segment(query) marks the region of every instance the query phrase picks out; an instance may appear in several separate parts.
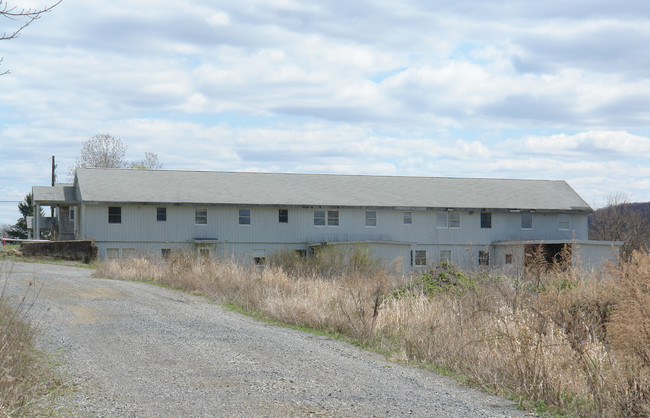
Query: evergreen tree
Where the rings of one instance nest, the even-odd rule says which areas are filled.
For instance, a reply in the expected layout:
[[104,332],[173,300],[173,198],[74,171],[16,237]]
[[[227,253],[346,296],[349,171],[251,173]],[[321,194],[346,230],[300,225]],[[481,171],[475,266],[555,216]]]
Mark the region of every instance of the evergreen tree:
[[[25,197],[24,201],[18,204],[18,208],[23,217],[18,219],[16,224],[8,228],[7,232],[11,238],[24,239],[28,238],[27,216],[34,216],[34,210],[33,197],[31,193],[28,193]],[[41,217],[43,214],[41,211]]]

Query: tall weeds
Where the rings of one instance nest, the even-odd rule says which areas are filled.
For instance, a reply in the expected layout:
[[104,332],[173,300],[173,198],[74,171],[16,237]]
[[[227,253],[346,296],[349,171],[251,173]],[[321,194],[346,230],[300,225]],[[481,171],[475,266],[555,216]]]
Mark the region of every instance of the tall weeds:
[[52,389],[60,384],[44,360],[43,355],[35,350],[33,342],[35,335],[35,330],[30,325],[27,316],[37,292],[33,282],[29,282],[28,287],[17,306],[10,306],[6,294],[6,287],[12,267],[10,263],[0,262],[0,416],[30,415],[37,412],[47,413],[43,403]]
[[150,281],[206,294],[220,302],[232,304],[282,322],[343,334],[388,353],[396,360],[430,363],[461,373],[474,383],[491,391],[517,398],[522,404],[573,415],[650,415],[650,255],[638,252],[628,261],[612,266],[601,276],[586,276],[562,263],[548,265],[539,257],[528,262],[529,268],[515,277],[456,271],[448,264],[440,265],[417,277],[407,277],[383,269],[365,252],[329,253],[314,261],[305,261],[288,252],[269,259],[265,267],[245,267],[231,260],[201,259],[190,253],[178,252],[169,259],[125,259],[105,262],[98,271],[99,275]]

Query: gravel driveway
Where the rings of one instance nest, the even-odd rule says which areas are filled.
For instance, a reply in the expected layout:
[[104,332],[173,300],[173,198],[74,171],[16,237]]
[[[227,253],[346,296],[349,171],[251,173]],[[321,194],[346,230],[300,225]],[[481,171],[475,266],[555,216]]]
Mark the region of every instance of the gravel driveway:
[[14,303],[25,294],[29,280],[35,281],[40,292],[29,315],[41,331],[38,343],[41,348],[57,355],[76,389],[73,393],[57,400],[57,413],[63,415],[120,416],[425,416],[527,416],[507,400],[462,387],[455,382],[421,369],[390,363],[380,356],[339,341],[262,323],[212,304],[208,299],[147,284],[92,278],[92,270],[57,265],[17,263],[0,262],[0,287],[7,280],[6,292]]

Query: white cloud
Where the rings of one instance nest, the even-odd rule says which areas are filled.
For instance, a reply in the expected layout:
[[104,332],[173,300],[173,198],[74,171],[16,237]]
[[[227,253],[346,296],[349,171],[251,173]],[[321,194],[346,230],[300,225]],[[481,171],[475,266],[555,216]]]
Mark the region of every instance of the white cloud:
[[9,69],[13,73],[0,77],[0,159],[8,168],[1,180],[22,192],[35,184],[48,184],[47,160],[53,154],[65,169],[78,155],[81,141],[98,132],[109,132],[129,144],[128,158],[139,159],[144,151],[156,151],[167,168],[326,172],[458,176],[565,178],[588,197],[626,190],[638,199],[650,200],[648,161],[650,154],[650,28],[647,2],[619,1],[532,2],[520,0],[488,2],[473,0],[320,2],[245,0],[174,2],[162,6],[153,0],[101,2],[66,0],[12,41],[3,43],[1,71]]

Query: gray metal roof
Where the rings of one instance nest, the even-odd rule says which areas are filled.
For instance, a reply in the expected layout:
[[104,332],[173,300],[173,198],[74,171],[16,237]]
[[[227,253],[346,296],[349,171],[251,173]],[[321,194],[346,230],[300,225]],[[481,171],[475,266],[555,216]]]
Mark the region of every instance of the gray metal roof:
[[80,194],[79,199],[87,203],[130,204],[264,205],[287,206],[378,207],[419,208],[524,209],[559,211],[591,211],[590,207],[565,181],[543,180],[487,179],[354,175],[264,173],[118,169],[81,168],[76,171]]
[[40,204],[54,204],[71,203],[77,201],[73,184],[69,183],[58,183],[54,187],[42,186],[33,186],[32,191],[34,200]]

